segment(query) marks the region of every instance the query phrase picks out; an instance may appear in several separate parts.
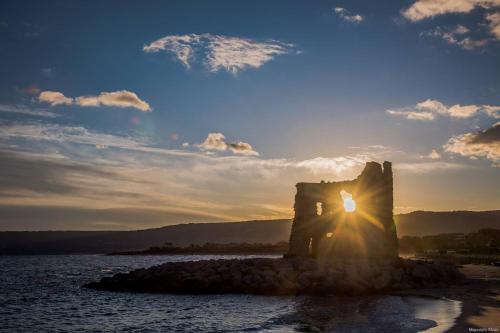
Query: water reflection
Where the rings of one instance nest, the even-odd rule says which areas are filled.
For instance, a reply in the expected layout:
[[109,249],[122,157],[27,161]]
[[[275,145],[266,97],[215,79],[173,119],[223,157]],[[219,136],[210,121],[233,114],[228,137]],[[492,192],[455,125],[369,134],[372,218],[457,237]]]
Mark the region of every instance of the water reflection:
[[373,297],[305,297],[297,301],[295,313],[288,316],[288,320],[302,323],[306,331],[339,332],[429,332],[435,333],[444,332],[453,326],[455,319],[461,314],[461,302],[445,299],[428,298],[411,296],[375,296]]
[[437,326],[425,330],[426,333],[437,333],[444,332],[451,328],[455,323],[456,320],[460,315],[462,311],[462,302],[454,300],[444,299],[438,299],[418,297],[408,297],[408,301],[416,308],[415,314],[416,318],[423,318],[430,319],[436,322]]

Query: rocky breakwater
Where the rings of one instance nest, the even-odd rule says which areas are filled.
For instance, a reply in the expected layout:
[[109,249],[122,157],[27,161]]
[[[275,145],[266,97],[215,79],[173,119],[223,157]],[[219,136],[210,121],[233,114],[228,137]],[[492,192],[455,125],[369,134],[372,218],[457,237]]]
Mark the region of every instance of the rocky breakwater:
[[253,259],[207,260],[169,263],[102,278],[99,282],[88,283],[83,287],[99,290],[164,293],[199,294],[237,293],[246,294],[281,295],[312,294],[325,294],[356,295],[382,292],[392,290],[400,290],[420,288],[444,287],[454,283],[460,283],[464,278],[452,264],[400,259],[374,260],[340,260],[325,262],[312,259],[301,259],[295,258],[285,259],[251,258]]

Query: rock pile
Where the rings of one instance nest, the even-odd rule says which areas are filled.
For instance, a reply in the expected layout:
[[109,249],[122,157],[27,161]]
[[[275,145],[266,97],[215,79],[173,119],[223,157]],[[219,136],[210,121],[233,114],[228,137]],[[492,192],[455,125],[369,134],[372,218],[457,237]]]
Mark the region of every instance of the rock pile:
[[442,287],[462,281],[463,277],[453,264],[427,262],[401,259],[359,259],[324,261],[306,258],[271,259],[267,258],[251,258],[253,259],[208,260],[167,263],[145,269],[138,269],[125,274],[121,273],[84,286],[88,288],[102,290],[165,293],[203,294],[234,293],[271,295],[326,294],[355,295],[416,288]]

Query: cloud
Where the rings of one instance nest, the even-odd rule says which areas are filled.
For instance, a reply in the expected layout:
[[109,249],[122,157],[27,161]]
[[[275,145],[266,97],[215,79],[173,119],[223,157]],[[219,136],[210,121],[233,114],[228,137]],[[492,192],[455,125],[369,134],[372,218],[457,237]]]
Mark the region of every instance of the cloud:
[[72,143],[98,146],[96,145],[120,148],[138,148],[145,143],[136,138],[127,137],[90,131],[83,127],[79,126],[69,126],[54,124],[35,122],[25,122],[21,123],[13,123],[0,125],[0,139],[8,140],[9,139],[19,139],[41,141],[48,141],[60,143]]
[[163,51],[173,54],[186,68],[190,69],[193,63],[199,56],[203,63],[208,70],[213,73],[223,70],[235,75],[244,70],[250,68],[260,68],[263,64],[272,60],[277,56],[289,53],[293,50],[294,46],[274,40],[270,40],[265,42],[259,42],[249,39],[216,35],[206,33],[204,34],[176,35],[166,36],[143,46],[143,51],[147,53],[155,53]]
[[[112,227],[117,229],[155,227],[173,223],[239,220],[263,218],[287,218],[293,215],[294,184],[301,181],[307,182],[332,181],[356,178],[366,161],[390,157],[377,146],[364,152],[342,156],[319,156],[304,159],[286,158],[267,158],[237,154],[219,154],[207,155],[206,151],[170,149],[152,146],[152,142],[139,137],[114,135],[76,126],[69,126],[37,122],[17,122],[6,124],[0,123],[0,161],[0,186],[0,228],[47,229],[51,228],[60,229],[78,228],[95,229]],[[466,168],[457,164],[428,161],[432,163],[395,163],[395,168],[406,173],[436,172]],[[207,148],[222,147],[231,152],[231,144],[221,133],[211,133],[204,142]],[[235,140],[232,148],[247,151],[250,147]],[[6,207],[17,207],[7,211]]]
[[82,174],[95,178],[102,177],[114,177],[115,175],[111,173],[94,166],[82,163],[75,163],[68,159],[58,156],[31,154],[0,150],[0,158],[2,162],[0,165],[0,188],[3,196],[13,193],[20,190],[38,193],[81,194],[79,186],[68,180],[73,177],[81,177]]
[[[456,43],[455,44],[467,50],[472,50],[478,48],[483,47],[488,44],[491,40],[492,39],[474,39],[467,37],[466,38],[456,41]],[[454,43],[449,43],[452,44]]]
[[362,16],[358,14],[350,15],[350,13],[347,9],[340,7],[336,7],[335,6],[334,11],[337,15],[339,17],[345,21],[353,23],[359,23],[363,21],[364,20],[363,16]]
[[[293,197],[293,185],[300,180],[334,179],[342,175],[352,177],[364,166],[349,159],[334,158],[338,163],[322,163],[323,167],[315,166],[307,160],[298,161],[282,159],[261,160],[245,156],[211,157],[196,152],[185,159],[175,160],[149,154],[138,156],[122,153],[105,154],[99,159],[87,158],[85,164],[69,159],[60,159],[39,155],[9,158],[10,162],[0,166],[4,178],[0,177],[0,228],[7,229],[41,230],[46,229],[106,229],[113,228],[120,229],[154,227],[175,223],[198,222],[291,217],[290,201]],[[154,212],[154,219],[150,219],[150,212]],[[256,178],[262,179],[262,182],[255,182]]]
[[92,106],[94,107],[102,105],[107,106],[123,108],[134,108],[144,112],[148,112],[152,110],[149,104],[138,97],[135,93],[125,90],[110,92],[103,92],[96,96],[80,96],[75,99],[75,104],[82,106]]
[[223,151],[230,150],[235,154],[251,156],[257,156],[260,154],[254,150],[252,146],[248,143],[240,141],[232,143],[226,142],[225,136],[221,133],[209,133],[207,137],[203,143],[197,145],[201,150],[210,151]]
[[447,107],[442,103],[436,100],[427,99],[427,100],[417,103],[415,108],[418,110],[427,110],[438,113],[445,114],[447,111]]
[[455,34],[461,35],[470,32],[470,30],[466,27],[462,25],[458,25],[451,31]]
[[236,154],[247,155],[255,156],[259,155],[258,152],[254,151],[252,146],[248,143],[247,143],[239,141],[237,142],[228,144],[228,148],[234,153]]
[[434,120],[436,115],[444,116],[454,118],[469,118],[481,113],[494,118],[499,118],[500,114],[500,106],[482,105],[464,105],[456,104],[451,106],[447,106],[441,102],[436,100],[428,99],[418,103],[414,106],[400,108],[395,110],[389,109],[385,111],[389,114],[399,116],[403,116],[408,119],[417,120]]
[[296,167],[309,169],[312,173],[331,172],[338,174],[363,165],[371,159],[366,155],[360,154],[361,155],[349,156],[343,156],[330,158],[320,157],[299,161],[296,162]]
[[496,119],[500,119],[500,106],[483,105],[482,108],[483,112]]
[[96,107],[100,105],[123,108],[134,108],[144,112],[148,112],[152,111],[150,105],[146,102],[140,99],[135,93],[125,90],[110,92],[103,92],[96,96],[81,96],[74,98],[66,97],[63,93],[52,91],[45,91],[41,92],[38,98],[40,102],[44,102],[48,103],[52,106],[61,105],[78,105],[84,107]]
[[500,40],[500,13],[496,12],[497,13],[493,13],[486,15],[486,20],[489,21],[489,26],[491,34],[494,35],[497,40]]
[[183,63],[187,68],[191,68],[190,61],[193,56],[195,46],[201,43],[201,35],[192,34],[190,35],[171,35],[164,37],[152,42],[148,45],[143,45],[143,51],[147,53],[154,53],[162,51],[167,51],[173,53],[181,63]]
[[441,15],[453,13],[468,13],[479,7],[489,12],[485,14],[484,18],[487,23],[481,25],[486,25],[489,30],[489,34],[494,38],[483,38],[477,39],[469,37],[463,36],[471,31],[467,28],[462,26],[458,29],[443,29],[439,27],[433,30],[422,33],[425,35],[442,38],[450,44],[456,45],[468,50],[484,46],[491,42],[500,40],[500,13],[496,9],[500,4],[500,0],[418,0],[409,7],[402,11],[403,16],[409,20],[415,22]]
[[73,104],[73,98],[67,97],[63,94],[59,92],[53,91],[44,91],[42,92],[41,92],[38,98],[40,102],[44,102],[50,104],[51,106],[64,105],[69,105]]
[[28,107],[24,105],[16,105],[0,104],[0,112],[11,113],[23,114],[28,115],[52,118],[58,117],[58,115],[52,112],[50,112],[44,109],[32,108]]
[[477,157],[485,158],[493,162],[495,166],[500,166],[500,122],[487,129],[482,131],[471,133],[467,133],[453,137],[442,147],[448,152],[472,158],[479,158]]
[[469,166],[463,164],[444,162],[423,162],[419,163],[398,163],[393,166],[394,170],[399,171],[418,174],[436,172],[449,171],[458,170],[462,170],[470,168]]
[[470,32],[468,28],[462,25],[458,25],[453,28],[444,29],[440,27],[437,27],[434,29],[420,33],[420,37],[426,36],[431,37],[440,38],[444,40],[451,45],[455,45],[467,50],[472,50],[487,45],[491,40],[490,38],[476,39],[469,37],[464,36]]
[[[207,155],[203,152],[193,151],[182,151],[152,147],[133,138],[114,136],[77,127],[42,123],[19,123],[0,127],[0,158],[6,161],[0,168],[0,205],[21,207],[6,218],[4,214],[0,220],[2,227],[16,228],[14,224],[24,222],[27,228],[35,228],[37,221],[43,220],[42,228],[64,229],[65,220],[68,225],[84,217],[86,213],[80,212],[70,219],[62,220],[64,215],[50,218],[51,209],[44,210],[40,208],[39,213],[31,216],[21,213],[32,207],[84,207],[97,213],[83,223],[75,223],[81,228],[95,229],[98,223],[114,223],[113,228],[148,227],[191,221],[207,221],[207,215],[220,221],[265,218],[278,218],[289,217],[292,212],[289,201],[293,196],[293,185],[299,181],[318,181],[322,179],[353,178],[362,168],[367,157],[321,157],[303,160],[287,159],[265,159],[240,154],[230,155]],[[148,222],[136,217],[130,220],[108,219],[104,210],[123,210],[127,209],[155,210],[183,213],[171,218],[165,213],[165,219]],[[8,146],[15,147],[16,151],[6,152],[1,149]],[[245,145],[236,144],[232,148],[248,150]],[[106,145],[111,149],[95,149],[94,145]],[[86,144],[77,149],[70,144]]]
[[447,111],[443,114],[456,118],[468,118],[473,116],[482,109],[478,106],[474,105],[464,105],[456,104],[447,109]]
[[500,0],[417,0],[408,8],[402,11],[402,15],[407,19],[414,22],[444,14],[457,13],[468,13],[477,7],[488,9],[498,6],[500,6]]
[[434,148],[427,156],[428,158],[433,159],[440,159],[441,157],[441,156]]
[[212,150],[223,151],[227,150],[227,144],[225,141],[225,136],[221,133],[209,133],[207,137],[203,143],[196,145],[196,146],[202,150],[206,151],[207,150]]
[[393,115],[406,117],[407,119],[416,120],[432,120],[435,118],[434,114],[430,112],[412,111],[393,110],[389,109],[390,110],[386,110],[387,113]]
[[225,136],[221,133],[209,133],[207,137],[204,142],[198,145],[199,148],[203,150],[214,150],[223,151],[227,150],[227,145],[225,141]]

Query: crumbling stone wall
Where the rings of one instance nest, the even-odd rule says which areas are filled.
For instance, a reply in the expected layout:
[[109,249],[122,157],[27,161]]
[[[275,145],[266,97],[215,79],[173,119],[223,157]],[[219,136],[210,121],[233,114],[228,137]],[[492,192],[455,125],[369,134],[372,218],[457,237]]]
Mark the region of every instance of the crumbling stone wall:
[[[398,256],[398,249],[396,229],[393,217],[393,179],[391,163],[386,161],[382,165],[375,162],[368,162],[360,175],[353,181],[310,183],[298,183],[294,206],[295,214],[291,232],[289,250],[287,256],[292,257],[323,257],[338,258],[363,256],[362,257]],[[340,192],[343,190],[351,193],[356,203],[356,209],[352,212],[346,212]],[[317,215],[317,203],[321,204],[321,214]]]

